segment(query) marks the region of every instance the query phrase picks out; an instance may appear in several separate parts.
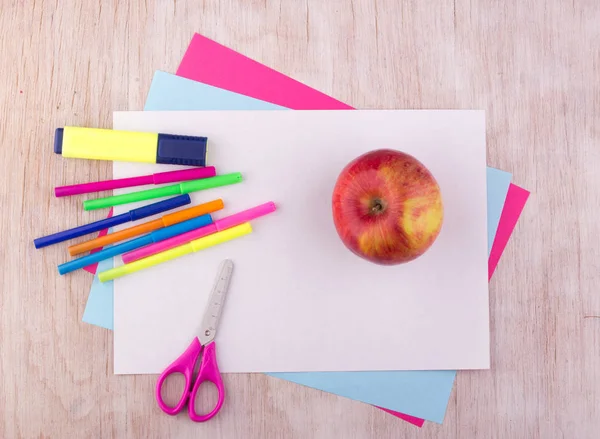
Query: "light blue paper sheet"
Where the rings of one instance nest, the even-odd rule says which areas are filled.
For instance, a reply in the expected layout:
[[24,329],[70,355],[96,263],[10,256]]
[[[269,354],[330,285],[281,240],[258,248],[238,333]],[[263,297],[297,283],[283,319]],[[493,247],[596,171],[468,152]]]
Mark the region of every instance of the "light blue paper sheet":
[[146,101],[144,111],[158,111],[162,110],[175,111],[204,110],[286,110],[287,108],[232,92],[201,83],[193,81],[160,71],[156,71]]
[[487,207],[488,221],[488,256],[490,254],[499,223],[504,204],[510,184],[512,178],[512,174],[495,168],[487,167],[487,195],[488,203]]
[[[84,322],[99,326],[108,329],[113,329],[113,281],[104,283],[100,282],[98,276],[95,274],[88,298],[82,319]],[[98,262],[97,273],[113,268],[113,258]]]
[[[397,411],[438,423],[442,423],[456,374],[456,371],[392,371],[388,372],[327,372],[273,373],[268,375],[356,400]],[[163,72],[156,72],[149,92],[144,110],[148,111],[169,110],[275,110],[284,108],[270,103],[182,78]],[[487,176],[488,194],[488,254],[493,242],[512,175],[493,168],[488,168]],[[102,302],[95,301],[86,307],[94,309],[95,315],[104,317],[94,323],[102,326],[112,328],[112,282],[105,285],[97,284],[96,277],[90,293],[90,302],[97,293],[96,289],[103,288],[102,294],[111,296],[110,307],[107,300]],[[105,306],[102,310],[94,308]]]

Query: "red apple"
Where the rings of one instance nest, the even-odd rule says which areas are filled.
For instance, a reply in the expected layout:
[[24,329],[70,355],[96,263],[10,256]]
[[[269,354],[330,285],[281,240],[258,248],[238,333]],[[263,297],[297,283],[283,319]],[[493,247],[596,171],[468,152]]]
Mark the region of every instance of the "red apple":
[[369,261],[384,265],[402,264],[415,259],[423,254],[433,243],[439,234],[443,220],[443,204],[439,186],[432,174],[424,165],[411,155],[398,151],[387,149],[382,149],[369,152],[355,159],[344,168],[338,178],[333,193],[332,202],[333,218],[336,229],[345,246],[357,255]]

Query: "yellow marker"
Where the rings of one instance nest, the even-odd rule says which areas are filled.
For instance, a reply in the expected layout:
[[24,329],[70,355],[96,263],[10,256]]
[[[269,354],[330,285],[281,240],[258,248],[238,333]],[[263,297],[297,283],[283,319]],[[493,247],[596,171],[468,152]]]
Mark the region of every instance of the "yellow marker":
[[207,137],[203,137],[141,132],[121,131],[107,129],[76,127],[56,128],[54,143],[54,152],[68,158],[76,158],[117,161],[151,163],[171,164],[195,166],[205,166]]
[[188,243],[160,253],[157,253],[151,256],[99,273],[98,277],[101,282],[109,281],[167,261],[223,243],[248,234],[252,232],[252,228],[249,222],[197,239]]

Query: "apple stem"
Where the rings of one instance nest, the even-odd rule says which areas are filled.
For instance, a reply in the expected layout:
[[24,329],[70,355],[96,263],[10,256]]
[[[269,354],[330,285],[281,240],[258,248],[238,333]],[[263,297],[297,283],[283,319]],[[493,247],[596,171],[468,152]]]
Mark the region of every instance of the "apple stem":
[[385,208],[385,206],[383,200],[376,198],[371,203],[371,212],[374,214],[379,214],[383,212]]

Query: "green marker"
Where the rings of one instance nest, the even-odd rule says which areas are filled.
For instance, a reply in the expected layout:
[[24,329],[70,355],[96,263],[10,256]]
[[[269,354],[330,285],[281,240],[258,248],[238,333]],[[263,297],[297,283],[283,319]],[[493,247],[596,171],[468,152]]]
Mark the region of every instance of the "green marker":
[[164,187],[129,193],[120,195],[88,200],[83,202],[83,206],[86,211],[104,208],[146,200],[183,194],[238,183],[242,181],[242,175],[239,173],[231,173],[208,178],[188,181]]

